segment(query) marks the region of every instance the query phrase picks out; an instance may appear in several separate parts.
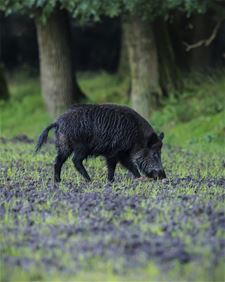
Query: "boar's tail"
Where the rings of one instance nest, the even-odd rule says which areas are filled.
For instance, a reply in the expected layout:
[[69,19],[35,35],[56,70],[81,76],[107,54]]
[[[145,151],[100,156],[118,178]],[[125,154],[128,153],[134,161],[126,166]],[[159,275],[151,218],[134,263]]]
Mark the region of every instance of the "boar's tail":
[[36,146],[35,153],[37,153],[43,145],[43,144],[47,142],[48,134],[48,133],[52,128],[56,128],[58,127],[57,123],[53,123],[51,124],[46,128],[45,128],[39,137],[38,141]]

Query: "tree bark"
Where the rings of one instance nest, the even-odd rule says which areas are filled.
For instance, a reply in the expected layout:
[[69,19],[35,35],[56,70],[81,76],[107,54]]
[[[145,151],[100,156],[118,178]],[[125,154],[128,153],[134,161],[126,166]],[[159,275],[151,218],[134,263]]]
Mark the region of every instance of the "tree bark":
[[169,94],[182,89],[182,83],[180,71],[176,64],[175,56],[168,29],[167,23],[164,20],[160,19],[154,22],[154,32],[156,40],[156,44],[158,52],[158,58],[160,78],[160,85],[162,89],[164,96],[169,96]]
[[71,35],[68,16],[66,11],[58,10],[56,9],[49,17],[46,23],[41,22],[37,17],[35,21],[36,23],[39,51],[40,63],[41,81],[42,91],[47,108],[51,116],[55,117],[67,109],[73,104],[80,101],[84,96],[79,87],[76,81],[73,61]]
[[0,63],[0,100],[8,100],[10,96],[9,93],[7,82],[4,74],[4,70],[2,65]]
[[124,28],[126,43],[128,49],[128,53],[131,77],[131,97],[132,107],[144,117],[148,118],[152,110],[158,103],[161,95],[161,91],[159,83],[159,75],[158,58],[152,24],[146,21],[143,21],[139,18],[135,16],[130,16],[124,23]]
[[120,53],[119,61],[118,70],[117,72],[119,76],[123,78],[125,76],[129,75],[130,70],[128,54],[128,50],[126,44],[126,37],[125,39],[126,34],[124,25],[124,21],[125,20],[121,19],[121,27],[122,25],[121,36]]

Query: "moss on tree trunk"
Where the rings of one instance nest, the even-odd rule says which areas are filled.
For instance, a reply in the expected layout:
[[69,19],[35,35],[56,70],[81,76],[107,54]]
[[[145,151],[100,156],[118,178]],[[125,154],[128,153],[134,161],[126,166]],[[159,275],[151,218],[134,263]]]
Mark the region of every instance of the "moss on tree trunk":
[[142,21],[139,17],[133,16],[129,16],[124,23],[124,28],[126,43],[128,49],[128,53],[131,77],[131,97],[132,107],[144,117],[148,118],[153,108],[156,106],[161,95],[161,91],[159,83],[159,77],[158,58],[152,24],[147,21]]
[[73,62],[71,36],[68,16],[66,11],[60,11],[56,9],[50,16],[45,24],[41,22],[37,17],[36,24],[38,39],[40,63],[41,79],[42,92],[49,112],[53,117],[56,116],[64,111],[73,104],[80,101],[84,96],[77,83],[75,77],[75,72]]

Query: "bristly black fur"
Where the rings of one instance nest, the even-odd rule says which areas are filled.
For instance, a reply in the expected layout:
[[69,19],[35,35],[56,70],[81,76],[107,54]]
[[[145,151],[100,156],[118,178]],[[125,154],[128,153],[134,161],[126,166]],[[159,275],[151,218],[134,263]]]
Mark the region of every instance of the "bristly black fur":
[[[90,177],[83,165],[82,161],[90,156],[99,156],[101,155],[105,157],[108,170],[108,179],[113,182],[114,176],[114,172],[118,161],[126,168],[132,172],[135,177],[140,177],[139,170],[147,175],[151,175],[153,170],[155,171],[154,175],[162,175],[163,168],[161,163],[160,152],[162,146],[162,142],[148,122],[136,112],[128,107],[109,104],[101,105],[93,105],[88,104],[84,105],[76,105],[70,110],[59,117],[56,122],[47,127],[40,135],[36,149],[36,153],[47,140],[49,130],[55,127],[56,141],[56,145],[58,152],[55,162],[54,173],[54,181],[60,182],[60,176],[62,165],[73,152],[72,160],[76,168],[86,180],[90,181]],[[150,143],[155,145],[149,147]]]
[[57,124],[55,123],[50,124],[47,128],[45,128],[39,137],[35,150],[35,153],[37,153],[43,145],[43,144],[47,142],[48,134],[48,133],[52,128],[56,128],[57,126]]

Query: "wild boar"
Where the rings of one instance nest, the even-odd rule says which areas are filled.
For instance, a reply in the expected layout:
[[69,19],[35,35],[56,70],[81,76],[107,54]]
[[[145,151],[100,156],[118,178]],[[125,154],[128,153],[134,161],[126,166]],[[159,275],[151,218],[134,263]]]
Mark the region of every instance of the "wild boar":
[[116,166],[118,162],[132,173],[135,178],[139,178],[141,173],[156,180],[157,178],[162,179],[166,177],[161,160],[161,155],[162,141],[164,134],[157,135],[151,126],[145,119],[132,109],[128,107],[111,104],[93,105],[89,103],[84,105],[77,105],[67,112],[63,114],[53,123],[43,130],[39,138],[36,148],[36,153],[47,140],[49,130],[55,128],[57,154],[54,166],[54,182],[60,182],[61,167],[71,154],[73,154],[72,160],[76,169],[87,181],[91,180],[83,164],[83,160],[91,156],[102,156],[105,158],[108,170],[108,180],[113,181]]

